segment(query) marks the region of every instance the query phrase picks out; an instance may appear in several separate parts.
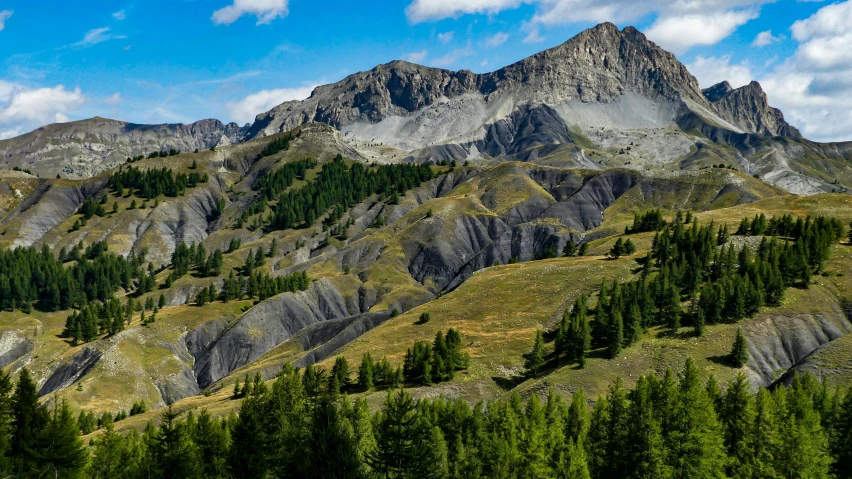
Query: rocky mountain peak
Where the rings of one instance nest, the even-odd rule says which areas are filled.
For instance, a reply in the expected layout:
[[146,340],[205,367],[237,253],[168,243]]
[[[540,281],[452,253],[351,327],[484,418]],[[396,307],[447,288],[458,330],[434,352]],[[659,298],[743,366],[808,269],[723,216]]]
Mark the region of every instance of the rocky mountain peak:
[[781,111],[770,106],[767,96],[757,80],[734,90],[729,83],[725,81],[703,90],[703,94],[721,116],[746,131],[773,136],[802,137],[797,129],[786,122]]
[[723,81],[708,88],[701,91],[707,100],[711,102],[715,102],[721,99],[734,90],[728,81]]

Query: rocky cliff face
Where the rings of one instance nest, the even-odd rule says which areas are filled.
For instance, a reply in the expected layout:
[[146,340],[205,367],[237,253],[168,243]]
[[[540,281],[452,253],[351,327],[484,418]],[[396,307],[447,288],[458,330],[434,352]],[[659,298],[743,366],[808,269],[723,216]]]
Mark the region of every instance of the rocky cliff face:
[[773,136],[783,136],[797,138],[801,138],[800,132],[785,121],[783,114],[780,110],[770,107],[766,95],[758,82],[754,81],[747,85],[734,90],[726,80],[703,91],[704,95],[712,104],[719,115],[744,131]]
[[172,149],[191,151],[241,141],[244,132],[242,128],[233,123],[226,125],[217,120],[203,120],[189,125],[181,124],[142,125],[101,118],[59,124],[52,124],[16,138],[0,141],[0,167],[7,168],[18,167],[27,169],[44,177],[54,177],[58,174],[64,177],[79,178],[92,176],[124,162],[127,157],[147,154],[151,152]]
[[[376,123],[391,117],[407,116],[429,106],[468,96],[467,100],[472,103],[499,104],[497,119],[510,115],[514,109],[523,105],[552,104],[574,101],[585,103],[610,103],[630,92],[661,102],[674,102],[684,99],[700,104],[707,104],[699,89],[697,81],[677,59],[651,42],[635,28],[629,27],[621,31],[614,25],[606,23],[585,31],[563,44],[491,73],[480,75],[467,71],[454,72],[397,61],[378,66],[370,71],[357,73],[335,84],[318,87],[308,100],[288,102],[258,116],[248,133],[250,138],[288,130],[306,122],[315,121],[328,123],[342,129],[359,122]],[[486,126],[488,118],[483,118],[476,128]],[[424,140],[422,144],[434,143]]]

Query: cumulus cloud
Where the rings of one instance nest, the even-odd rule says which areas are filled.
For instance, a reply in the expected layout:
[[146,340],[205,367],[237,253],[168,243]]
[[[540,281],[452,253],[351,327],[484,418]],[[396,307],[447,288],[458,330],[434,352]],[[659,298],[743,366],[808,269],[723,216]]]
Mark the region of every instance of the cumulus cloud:
[[432,60],[431,64],[440,67],[447,67],[451,66],[457,62],[462,58],[472,56],[474,52],[471,46],[468,45],[464,48],[458,48],[451,51],[443,56],[436,59]]
[[[80,89],[66,90],[63,85],[34,89],[29,89],[22,86],[3,82],[0,86],[0,125],[9,125],[14,128],[21,124],[29,125],[68,121],[68,115],[84,104],[85,98]],[[19,125],[10,125],[15,123]]]
[[257,19],[257,25],[268,24],[277,18],[285,18],[288,14],[288,0],[233,0],[233,4],[215,11],[212,16],[213,23],[229,25],[245,15],[254,15]]
[[125,19],[126,19],[126,11],[123,9],[113,13],[112,15],[115,20],[121,21]]
[[754,80],[754,76],[749,65],[746,63],[732,64],[730,55],[719,57],[707,57],[699,56],[691,63],[687,67],[690,72],[697,78],[701,87],[706,88],[724,81],[728,81],[733,88],[738,88],[747,84]]
[[123,102],[123,99],[121,94],[117,92],[104,100],[104,103],[111,105],[115,105],[119,104]]
[[782,41],[785,37],[782,35],[774,36],[771,30],[767,30],[761,32],[757,35],[752,43],[752,46],[757,47],[764,47]]
[[544,42],[545,38],[541,36],[540,31],[538,27],[533,27],[526,36],[523,40],[523,43],[527,44]]
[[510,36],[508,33],[503,32],[499,32],[494,35],[486,39],[485,45],[490,48],[495,48],[503,44],[507,41]]
[[758,16],[758,12],[754,10],[745,10],[711,14],[691,14],[663,17],[654,22],[646,32],[647,36],[665,48],[678,53],[683,52],[696,45],[713,45],[727,37],[742,25]]
[[[536,7],[531,23],[541,25],[558,25],[576,23],[595,23],[607,21],[619,23],[638,21],[654,13],[656,19],[647,33],[651,39],[672,50],[684,51],[693,46],[714,44],[727,37],[739,27],[757,16],[761,5],[772,0],[536,0],[413,0],[405,10],[410,22],[416,23],[457,17],[466,14],[493,14],[525,4],[531,4]],[[532,43],[541,40],[540,32],[530,29],[525,42]]]
[[315,86],[306,86],[304,87],[264,90],[257,92],[246,97],[241,100],[226,104],[231,120],[241,124],[253,121],[258,114],[265,112],[282,103],[293,100],[303,100],[309,97]]
[[452,31],[448,31],[450,32],[439,33],[437,36],[438,40],[442,43],[446,44],[450,42],[451,42],[454,37],[454,32]]
[[75,47],[87,47],[107,41],[115,39],[122,39],[127,38],[123,35],[119,35],[112,33],[110,27],[103,27],[88,31],[82,40],[72,45]]
[[783,111],[788,121],[800,128],[806,137],[820,141],[831,141],[852,140],[852,99],[848,93],[852,88],[852,33],[848,32],[848,19],[852,17],[852,0],[823,7],[809,18],[795,22],[791,28],[792,36],[799,44],[794,55],[778,65],[775,69],[759,80],[772,103]]
[[522,0],[415,0],[406,8],[406,15],[413,24],[433,20],[456,17],[465,14],[479,13],[492,14],[510,8],[515,8],[521,4]]
[[4,30],[5,26],[5,22],[13,15],[13,11],[11,10],[3,10],[1,11],[0,12],[0,31]]
[[406,54],[404,57],[405,60],[414,63],[421,63],[425,60],[428,55],[428,50],[420,50],[422,51],[413,52]]

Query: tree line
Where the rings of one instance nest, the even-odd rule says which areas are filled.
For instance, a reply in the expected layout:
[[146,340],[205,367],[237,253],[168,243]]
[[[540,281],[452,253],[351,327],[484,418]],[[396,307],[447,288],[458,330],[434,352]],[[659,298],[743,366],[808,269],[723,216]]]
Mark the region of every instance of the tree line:
[[[577,301],[570,315],[567,311],[557,329],[566,339],[555,346],[556,359],[564,357],[571,361],[581,360],[579,344],[587,344],[593,348],[605,347],[609,357],[615,357],[621,350],[637,341],[649,326],[665,325],[674,330],[686,324],[692,325],[697,336],[702,335],[706,324],[733,323],[752,316],[764,305],[773,306],[780,304],[786,288],[795,286],[807,289],[812,274],[821,272],[831,246],[844,237],[844,229],[837,219],[823,217],[794,220],[778,220],[775,224],[791,224],[789,228],[761,228],[762,233],[786,234],[784,240],[764,237],[755,252],[748,246],[736,247],[728,242],[727,228],[722,227],[717,230],[713,224],[701,226],[694,220],[691,225],[677,220],[656,233],[649,253],[642,260],[641,279],[626,283],[602,283],[597,298],[593,321],[589,328],[582,324],[571,326],[575,321],[588,322],[585,298]],[[642,229],[643,218],[636,218],[641,222],[633,227]]]
[[[71,253],[60,252],[61,261],[56,258],[48,246],[37,249],[33,247],[0,250],[0,307],[5,310],[23,309],[27,313],[32,306],[44,311],[56,311],[82,307],[92,301],[105,301],[120,289],[131,290],[136,281],[145,275],[141,267],[145,260],[145,253],[131,254],[128,259],[109,253],[105,241],[88,246],[84,252],[81,246],[73,248]],[[62,261],[76,261],[71,267],[65,267]]]
[[162,195],[169,197],[175,197],[183,195],[188,188],[192,188],[201,183],[205,183],[209,180],[207,174],[200,174],[194,171],[189,174],[181,173],[176,174],[169,168],[143,170],[132,166],[121,168],[109,178],[107,185],[118,197],[124,196],[127,187],[130,194],[141,198],[152,199]]
[[347,210],[373,194],[391,198],[391,202],[398,201],[399,195],[429,179],[433,178],[434,174],[428,165],[416,164],[383,165],[373,168],[368,168],[357,162],[348,167],[339,154],[332,161],[326,162],[314,181],[298,189],[282,193],[278,198],[267,226],[272,230],[308,227],[335,205],[340,205],[342,210]]
[[516,393],[503,399],[471,405],[460,399],[414,399],[406,390],[389,390],[381,408],[372,414],[365,398],[353,401],[326,384],[313,387],[302,372],[286,364],[271,386],[256,380],[245,394],[238,414],[216,419],[206,412],[180,414],[168,408],[157,426],[150,422],[142,433],[117,434],[111,420],[103,421],[104,432],[92,441],[90,455],[80,437],[80,428],[64,401],[48,406],[39,404],[34,383],[25,369],[15,387],[7,373],[0,373],[0,418],[5,426],[0,433],[0,471],[12,477],[169,478],[422,478],[447,479],[510,478],[610,479],[623,478],[776,478],[843,479],[852,477],[852,393],[830,388],[808,375],[795,377],[791,385],[753,391],[742,373],[722,389],[713,376],[704,382],[692,359],[677,373],[669,370],[662,376],[642,376],[630,390],[618,378],[591,407],[582,390],[576,390],[568,402],[552,391],[543,398],[534,393],[525,401]]

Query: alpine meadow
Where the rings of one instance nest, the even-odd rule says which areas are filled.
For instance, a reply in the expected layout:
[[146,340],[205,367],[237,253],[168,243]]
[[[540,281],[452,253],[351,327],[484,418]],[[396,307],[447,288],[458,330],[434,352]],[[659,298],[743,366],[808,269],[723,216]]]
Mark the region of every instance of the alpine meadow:
[[[37,15],[68,17],[33,30],[33,6],[11,0],[0,11],[0,52],[9,49],[0,82],[0,478],[243,479],[852,479],[852,140],[848,80],[852,36],[837,23],[852,19],[852,3],[734,1],[650,2],[550,0],[506,1],[411,0],[404,5],[355,5],[335,0],[315,18],[301,0],[225,0],[116,5],[85,1],[103,17],[77,44],[63,38],[67,23],[84,22],[79,5],[57,5]],[[406,57],[359,72],[358,63],[397,56]],[[184,121],[211,110],[227,120]],[[560,34],[568,40],[543,50],[537,46]],[[140,124],[108,119],[102,115],[141,119]]]

